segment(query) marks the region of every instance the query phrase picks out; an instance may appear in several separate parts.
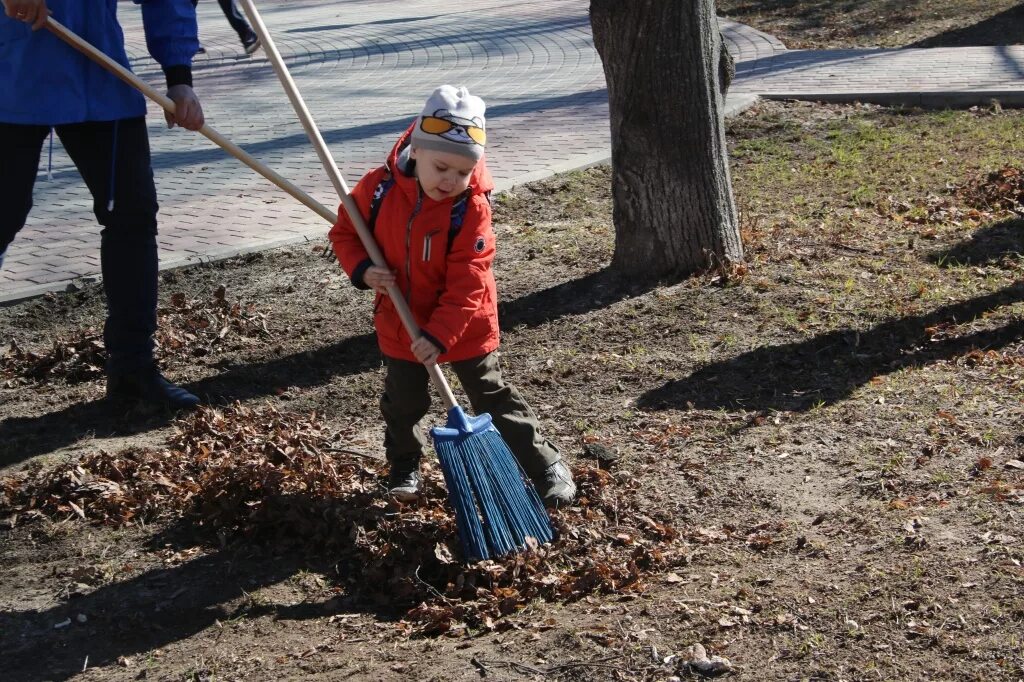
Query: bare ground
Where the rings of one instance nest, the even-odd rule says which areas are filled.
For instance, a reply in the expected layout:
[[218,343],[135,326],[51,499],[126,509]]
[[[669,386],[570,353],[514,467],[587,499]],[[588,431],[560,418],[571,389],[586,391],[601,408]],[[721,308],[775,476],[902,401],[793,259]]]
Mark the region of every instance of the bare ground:
[[[570,544],[593,552],[596,567],[642,547],[664,556],[637,566],[635,575],[517,600],[491,620],[448,617],[470,601],[434,572],[438,562],[425,553],[390,554],[386,573],[370,573],[339,524],[306,525],[322,508],[307,501],[282,507],[302,522],[267,513],[249,525],[211,526],[212,511],[185,511],[179,478],[157,487],[167,504],[133,520],[103,517],[98,493],[82,514],[45,490],[82,490],[66,477],[75,462],[128,462],[141,447],[188,467],[182,439],[197,426],[153,412],[124,413],[102,403],[90,331],[101,320],[102,300],[95,287],[0,309],[0,323],[16,346],[4,359],[0,399],[1,487],[0,652],[6,679],[661,680],[692,675],[683,652],[695,642],[730,660],[735,678],[794,680],[1014,680],[1022,678],[1024,455],[1021,426],[1024,387],[1021,183],[1009,165],[1024,148],[1024,117],[1014,112],[895,112],[877,108],[768,103],[731,121],[730,144],[750,270],[744,277],[724,283],[712,275],[648,286],[621,282],[604,269],[612,249],[608,168],[571,174],[512,191],[498,205],[504,364],[587,484],[581,506],[558,517],[564,535],[549,557],[562,561]],[[372,509],[379,464],[377,399],[382,375],[370,328],[369,301],[309,247],[281,250],[165,274],[162,355],[169,373],[212,401],[229,441],[247,411],[240,461],[282,431],[270,415],[280,413],[339,446],[332,461],[367,486],[363,506]],[[381,519],[382,527],[443,509],[436,489],[433,505]],[[435,632],[425,628],[421,601],[448,618]],[[444,534],[444,514],[418,521],[418,533]],[[571,571],[535,557],[522,570]],[[597,444],[619,455],[612,463],[592,460]],[[382,594],[381,585],[412,585],[412,595]],[[569,536],[573,527],[598,536],[586,542]],[[505,585],[525,595],[523,577]],[[652,537],[645,518],[664,530]]]

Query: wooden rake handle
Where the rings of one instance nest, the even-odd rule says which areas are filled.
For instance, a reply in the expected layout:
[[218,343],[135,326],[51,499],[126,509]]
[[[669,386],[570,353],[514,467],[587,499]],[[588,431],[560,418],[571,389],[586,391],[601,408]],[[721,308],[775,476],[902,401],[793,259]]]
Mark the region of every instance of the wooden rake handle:
[[[45,27],[62,40],[83,53],[122,80],[137,89],[168,112],[174,115],[175,107],[173,101],[150,86],[131,72],[54,19],[50,16],[46,21]],[[197,131],[207,138],[315,212],[333,225],[337,220],[337,215],[332,211],[311,197],[285,178],[256,159],[208,125],[204,125]]]
[[[342,203],[362,243],[374,265],[387,268],[387,263],[366,224],[328,148],[253,1],[249,0],[238,0],[260,39],[268,57],[339,196]],[[415,339],[420,337],[420,329],[398,285],[392,285],[386,290],[410,338]],[[453,393],[437,363],[426,365],[429,375],[445,404],[447,411],[458,405]]]

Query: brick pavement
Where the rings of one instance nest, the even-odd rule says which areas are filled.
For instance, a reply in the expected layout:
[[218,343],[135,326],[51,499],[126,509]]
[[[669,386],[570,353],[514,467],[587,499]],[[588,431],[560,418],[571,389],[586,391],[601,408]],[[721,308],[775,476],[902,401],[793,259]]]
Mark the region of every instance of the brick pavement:
[[738,64],[732,92],[751,94],[772,98],[826,101],[856,101],[913,106],[954,108],[986,103],[996,98],[1005,106],[1024,106],[1024,46],[997,46],[993,47],[976,47],[897,49],[784,50]]
[[[444,82],[464,84],[488,101],[488,127],[493,131],[487,157],[499,189],[608,160],[610,154],[607,101],[602,68],[590,34],[586,0],[478,0],[471,11],[453,11],[424,0],[397,3],[363,0],[329,3],[294,0],[260,0],[260,10],[349,183],[380,162],[395,138],[414,117],[430,88]],[[151,105],[149,121],[155,173],[161,205],[159,242],[162,268],[324,237],[327,223],[197,134],[163,128],[161,112]],[[800,96],[801,87],[811,94],[875,88],[898,73],[902,90],[918,85],[939,92],[945,83],[962,82],[973,88],[978,71],[1000,69],[983,86],[989,88],[1024,87],[1015,47],[967,59],[934,51],[787,51],[778,39],[726,20],[722,30],[740,65],[726,111],[740,109],[757,95]],[[208,52],[195,60],[195,81],[210,125],[330,207],[337,204],[332,188],[264,57],[246,58],[215,2],[199,3],[200,37]],[[70,279],[97,277],[99,233],[91,212],[91,199],[58,142],[54,147],[51,181],[46,179],[46,150],[29,221],[12,245],[0,277],[0,302],[65,287]],[[124,2],[118,7],[135,71],[151,83],[162,85],[162,74],[145,49],[138,7]],[[926,74],[916,76],[914,63],[926,63]],[[969,69],[948,69],[950,64],[969,64]],[[918,57],[905,58],[902,52],[920,52]]]

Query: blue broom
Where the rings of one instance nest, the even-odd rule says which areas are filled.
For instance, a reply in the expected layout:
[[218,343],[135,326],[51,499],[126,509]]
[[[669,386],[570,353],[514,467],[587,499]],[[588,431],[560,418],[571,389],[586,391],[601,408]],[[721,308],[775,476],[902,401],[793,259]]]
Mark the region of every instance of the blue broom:
[[443,427],[434,427],[431,432],[449,493],[449,499],[456,512],[456,522],[465,558],[469,560],[490,558],[509,554],[523,548],[530,536],[540,543],[550,542],[554,534],[544,506],[531,483],[486,413],[470,419],[457,404],[448,409],[448,423]]
[[[454,511],[465,560],[484,559],[506,555],[526,547],[531,536],[539,543],[549,542],[555,535],[545,509],[534,488],[486,413],[470,419],[459,406],[440,368],[435,364],[426,365],[431,380],[441,395],[448,413],[447,425],[431,430],[451,502]],[[378,266],[387,267],[384,257],[368,229],[327,146],[252,0],[239,0],[263,47],[339,196],[372,262]],[[420,330],[399,288],[394,285],[388,288],[388,293],[410,337],[414,340],[420,336]]]

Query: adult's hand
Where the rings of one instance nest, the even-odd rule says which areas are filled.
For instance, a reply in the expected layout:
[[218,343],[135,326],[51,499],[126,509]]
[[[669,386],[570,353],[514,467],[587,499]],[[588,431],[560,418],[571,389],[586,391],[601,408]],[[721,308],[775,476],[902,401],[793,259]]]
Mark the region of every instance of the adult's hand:
[[170,87],[167,92],[167,96],[175,103],[176,114],[172,115],[165,111],[165,117],[169,129],[179,125],[190,130],[197,130],[203,126],[205,122],[203,111],[199,100],[192,88],[184,83]]
[[46,4],[46,0],[0,0],[4,7],[7,16],[16,20],[31,24],[33,30],[38,30],[44,26],[47,18],[51,13]]

